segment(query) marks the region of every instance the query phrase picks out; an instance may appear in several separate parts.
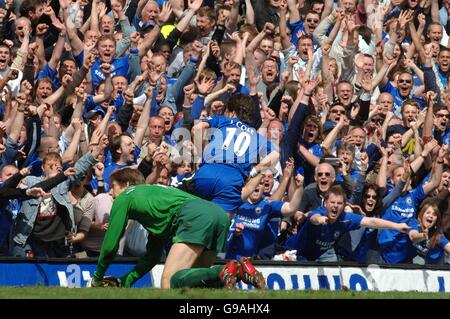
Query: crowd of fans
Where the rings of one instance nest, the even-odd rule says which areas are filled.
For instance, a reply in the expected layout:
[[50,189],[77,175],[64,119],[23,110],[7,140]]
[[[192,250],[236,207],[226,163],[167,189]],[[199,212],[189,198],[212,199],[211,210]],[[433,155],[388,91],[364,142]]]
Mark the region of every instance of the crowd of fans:
[[[450,0],[431,0],[221,0],[1,0],[0,5],[0,132],[2,139],[0,146],[0,256],[37,257],[98,256],[113,204],[109,175],[128,166],[143,175],[146,184],[158,184],[192,191],[185,182],[209,159],[227,166],[251,145],[245,134],[223,136],[223,149],[232,148],[235,155],[219,159],[206,156],[208,135],[194,134],[199,122],[217,128],[224,116],[238,118],[241,132],[256,132],[267,139],[278,155],[269,166],[241,175],[249,181],[242,189],[241,199],[222,197],[218,203],[229,213],[231,224],[225,258],[245,256],[266,260],[353,261],[364,263],[397,263],[443,264],[450,249],[450,214],[448,205],[450,186],[450,92],[448,78],[450,67]],[[131,221],[120,244],[119,255],[135,256],[145,249],[146,230]],[[344,218],[347,212],[409,225],[407,232],[365,227]],[[259,158],[246,158],[246,164],[262,164]],[[225,193],[228,181],[234,176],[221,176]],[[16,187],[27,191],[14,193]]]

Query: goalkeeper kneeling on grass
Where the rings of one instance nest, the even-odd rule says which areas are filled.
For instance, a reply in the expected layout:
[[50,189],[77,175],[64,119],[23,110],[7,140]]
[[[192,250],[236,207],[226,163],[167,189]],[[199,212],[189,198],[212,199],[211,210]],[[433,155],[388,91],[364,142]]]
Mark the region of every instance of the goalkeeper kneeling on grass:
[[[123,168],[112,173],[110,177],[112,195],[114,200],[110,215],[109,227],[105,236],[98,261],[97,269],[91,282],[91,287],[103,287],[118,286],[129,287],[151,270],[160,260],[165,245],[171,238],[173,244],[168,254],[161,279],[161,288],[201,287],[208,288],[235,288],[237,281],[241,280],[258,288],[265,288],[265,280],[261,273],[255,269],[248,258],[243,258],[239,261],[233,260],[224,265],[212,266],[217,254],[224,250],[229,224],[229,220],[224,210],[215,204],[204,200],[180,190],[159,185],[139,185],[144,183],[144,179],[139,171],[129,168]],[[119,241],[123,234],[129,219],[135,220],[144,226],[149,232],[146,254],[140,258],[135,267],[128,273],[120,278],[103,276],[113,260],[118,249]]]

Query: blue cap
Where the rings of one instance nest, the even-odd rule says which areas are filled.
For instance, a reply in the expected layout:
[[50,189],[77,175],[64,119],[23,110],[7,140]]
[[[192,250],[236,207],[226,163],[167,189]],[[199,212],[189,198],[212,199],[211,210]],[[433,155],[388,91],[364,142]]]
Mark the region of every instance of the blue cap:
[[145,24],[144,22],[140,29],[141,32],[144,32],[150,29],[153,29],[155,27],[155,23],[153,22],[146,22]]
[[386,136],[389,136],[393,134],[398,133],[402,135],[407,131],[408,131],[408,128],[404,127],[403,125],[397,124],[395,125],[388,126],[386,134]]
[[97,105],[95,108],[89,111],[86,116],[88,120],[89,119],[95,115],[102,115],[103,117],[105,116],[105,112],[101,106]]

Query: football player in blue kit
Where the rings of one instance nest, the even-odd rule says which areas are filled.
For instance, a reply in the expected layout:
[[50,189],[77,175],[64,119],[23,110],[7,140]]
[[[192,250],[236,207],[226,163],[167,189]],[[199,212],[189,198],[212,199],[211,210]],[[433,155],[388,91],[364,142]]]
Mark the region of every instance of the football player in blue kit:
[[341,186],[336,185],[331,187],[325,196],[324,205],[312,211],[307,218],[304,225],[298,233],[287,240],[286,245],[288,249],[293,249],[297,250],[297,260],[302,261],[338,261],[335,255],[334,260],[328,256],[327,260],[321,260],[320,257],[332,249],[341,236],[346,232],[364,227],[376,229],[390,229],[404,233],[410,228],[406,223],[395,223],[377,218],[367,217],[350,212],[344,212],[346,200],[346,194]]
[[304,179],[302,175],[298,175],[289,182],[295,184],[295,190],[289,202],[275,200],[271,201],[263,197],[263,187],[262,183],[257,186],[246,202],[241,205],[237,210],[231,222],[228,239],[226,259],[234,259],[244,257],[253,257],[257,252],[264,235],[264,231],[270,220],[275,217],[289,216],[293,216],[298,210],[303,193],[303,185]]
[[[448,152],[448,145],[443,145],[440,149],[433,168],[430,180],[426,184],[421,184],[412,190],[409,182],[406,184],[404,193],[389,207],[381,217],[385,220],[409,224],[415,217],[421,202],[439,185],[443,169],[444,158]],[[391,230],[383,230],[379,232],[378,239],[383,260],[389,264],[397,264],[411,261],[411,259],[408,235]],[[404,172],[404,167],[399,167],[393,171],[393,182],[395,186],[399,181]]]
[[[216,203],[229,213],[233,213],[241,204],[241,191],[248,176],[254,177],[264,168],[273,167],[278,162],[279,153],[266,138],[258,134],[255,128],[251,127],[254,105],[251,97],[243,94],[236,94],[228,101],[226,116],[210,116],[193,127],[194,140],[203,137],[203,131],[210,128],[215,128],[202,154],[202,163],[199,169],[192,178],[196,195]],[[252,168],[253,163],[258,165]]]

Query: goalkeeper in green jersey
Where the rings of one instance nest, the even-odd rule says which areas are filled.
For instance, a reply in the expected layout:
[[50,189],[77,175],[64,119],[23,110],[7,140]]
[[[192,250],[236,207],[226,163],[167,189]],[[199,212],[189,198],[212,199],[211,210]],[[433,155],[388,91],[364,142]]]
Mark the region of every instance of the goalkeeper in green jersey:
[[[159,185],[137,185],[144,183],[143,176],[136,170],[129,168],[124,168],[114,172],[110,175],[111,191],[114,200],[110,215],[109,226],[104,239],[98,261],[98,266],[90,285],[94,287],[120,286],[129,287],[153,268],[160,260],[165,245],[171,238],[173,244],[168,254],[161,279],[161,288],[202,287],[220,287],[235,288],[237,281],[241,280],[258,288],[265,288],[264,276],[253,267],[248,258],[244,258],[239,261],[233,260],[224,265],[211,267],[218,252],[224,251],[229,225],[229,219],[224,210],[214,203],[204,200],[180,190]],[[135,267],[121,278],[104,277],[106,271],[113,260],[118,249],[120,239],[124,232],[129,219],[135,220],[144,226],[149,232],[146,254],[140,258]]]

